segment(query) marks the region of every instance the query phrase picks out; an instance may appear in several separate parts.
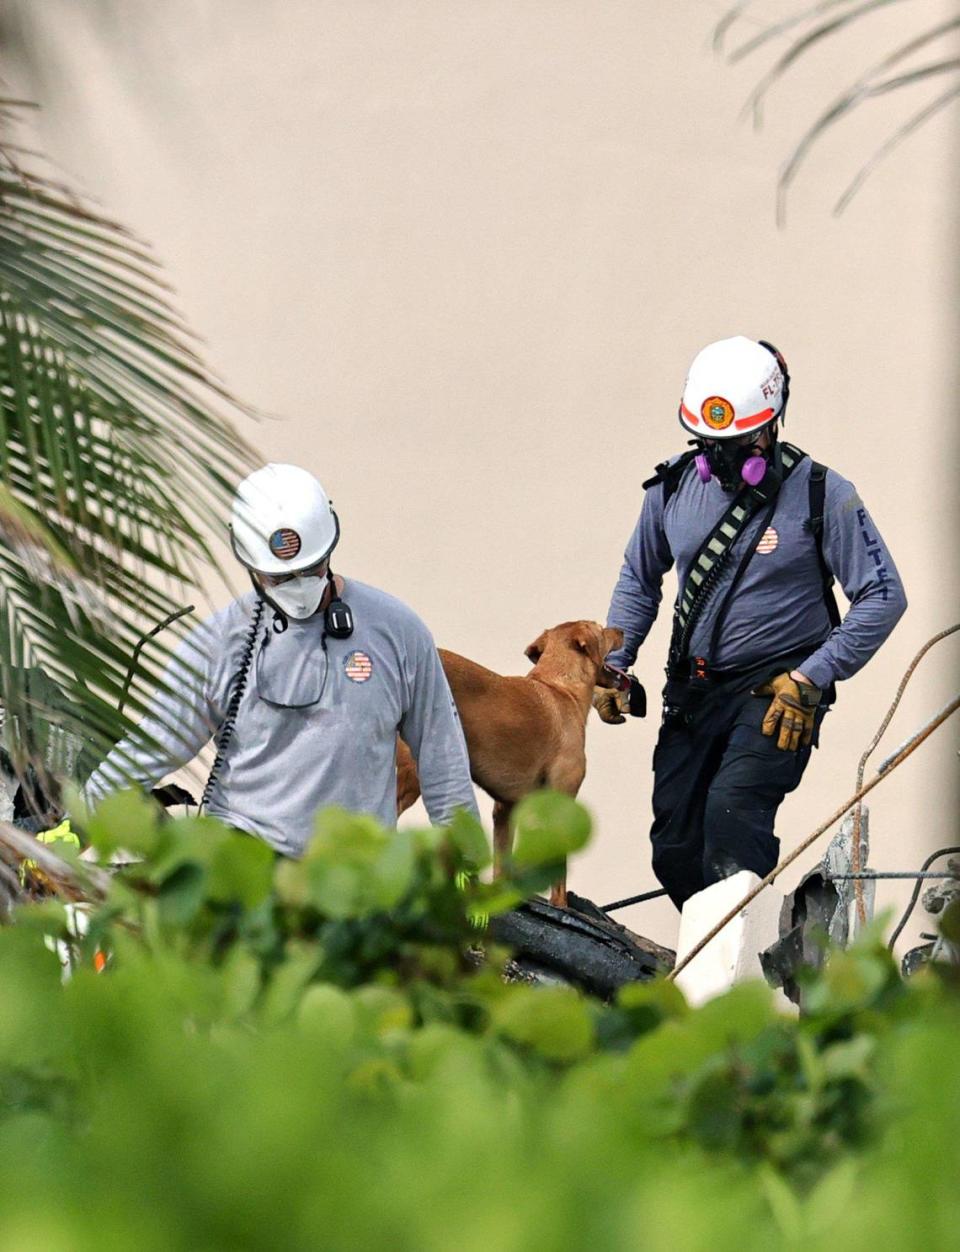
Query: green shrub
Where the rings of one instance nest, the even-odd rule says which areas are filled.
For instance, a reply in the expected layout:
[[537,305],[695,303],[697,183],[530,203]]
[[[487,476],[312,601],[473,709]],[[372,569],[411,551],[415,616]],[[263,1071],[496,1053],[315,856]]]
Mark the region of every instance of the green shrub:
[[[549,795],[529,801],[514,877],[493,887],[475,879],[488,854],[480,828],[461,817],[449,831],[383,832],[372,821],[332,810],[319,816],[315,839],[302,862],[277,862],[264,846],[207,818],[161,823],[136,796],[112,799],[90,824],[89,835],[105,854],[121,846],[144,858],[118,873],[79,947],[77,970],[67,982],[44,936],[66,933],[63,907],[51,902],[26,906],[0,934],[0,1248],[23,1250],[270,1248],[390,1249],[399,1252],[601,1249],[937,1248],[954,1246],[960,1221],[956,1111],[960,1106],[960,1010],[955,991],[933,970],[904,985],[876,935],[849,952],[837,952],[809,990],[810,1013],[800,1022],[778,1015],[766,987],[746,984],[694,1011],[671,983],[632,984],[607,1005],[565,989],[510,985],[500,976],[505,953],[486,948],[474,920],[548,883],[560,856],[583,843],[586,819],[571,803]],[[97,951],[108,956],[102,975],[93,968]]]

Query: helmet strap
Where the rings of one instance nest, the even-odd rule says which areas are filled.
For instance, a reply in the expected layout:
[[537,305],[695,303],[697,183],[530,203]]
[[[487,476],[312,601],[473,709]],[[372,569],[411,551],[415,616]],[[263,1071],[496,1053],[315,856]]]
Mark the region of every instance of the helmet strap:
[[783,385],[780,411],[776,420],[785,424],[785,418],[790,392],[790,373],[785,358],[778,348],[770,342],[762,339],[757,342],[772,354],[780,367],[783,378]]

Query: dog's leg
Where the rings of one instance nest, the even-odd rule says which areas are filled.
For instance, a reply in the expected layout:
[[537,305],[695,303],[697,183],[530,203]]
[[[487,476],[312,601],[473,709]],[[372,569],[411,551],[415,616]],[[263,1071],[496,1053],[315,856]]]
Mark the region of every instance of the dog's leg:
[[396,762],[397,768],[397,810],[398,816],[411,807],[417,800],[421,793],[419,779],[415,763],[409,748],[403,740],[398,737],[397,742]]
[[[558,765],[548,776],[549,785],[575,799],[585,776],[585,757],[578,756],[574,761]],[[565,909],[567,904],[566,864],[565,860],[561,873],[550,889],[549,903],[556,907]]]
[[566,862],[559,877],[551,887],[549,899],[550,904],[558,908],[567,908]]
[[493,872],[495,878],[500,877],[510,853],[512,841],[509,823],[513,807],[513,803],[496,800],[493,809],[494,835],[494,861]]

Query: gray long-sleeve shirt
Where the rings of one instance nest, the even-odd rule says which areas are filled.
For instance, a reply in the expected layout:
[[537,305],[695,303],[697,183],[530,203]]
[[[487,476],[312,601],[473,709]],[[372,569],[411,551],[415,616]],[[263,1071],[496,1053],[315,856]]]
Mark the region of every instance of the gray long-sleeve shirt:
[[[759,533],[765,511],[761,508],[738,539],[691,638],[691,655],[706,655],[715,668],[744,668],[793,653],[807,653],[796,667],[820,688],[851,676],[865,664],[886,639],[907,606],[901,580],[888,549],[852,484],[833,470],[827,472],[822,545],[826,565],[839,582],[851,606],[839,626],[831,631],[814,537],[807,527],[811,462],[807,456],[795,468],[782,487],[767,535]],[[690,566],[702,543],[729,506],[731,499],[715,479],[703,484],[691,462],[664,509],[662,483],[648,489],[611,601],[607,623],[624,631],[624,647],[608,659],[617,666],[631,665],[658,612],[663,574],[676,563],[679,588],[684,585]],[[758,548],[726,608],[715,656],[708,656],[715,618],[748,544]]]
[[[342,597],[351,607],[356,628],[348,640],[328,639],[322,648],[323,614],[290,623],[281,635],[272,631],[273,611],[266,605],[234,730],[207,811],[228,823],[259,836],[284,855],[299,856],[311,836],[314,813],[327,804],[374,815],[387,827],[396,825],[396,737],[400,732],[417,760],[424,801],[432,822],[443,824],[458,806],[477,814],[465,744],[457,712],[430,632],[414,612],[390,595],[353,580],[345,580]],[[252,590],[198,626],[176,651],[162,687],[136,733],[116,747],[86,783],[85,798],[93,805],[107,792],[133,783],[150,787],[194,757],[223,723],[251,626],[256,598]]]

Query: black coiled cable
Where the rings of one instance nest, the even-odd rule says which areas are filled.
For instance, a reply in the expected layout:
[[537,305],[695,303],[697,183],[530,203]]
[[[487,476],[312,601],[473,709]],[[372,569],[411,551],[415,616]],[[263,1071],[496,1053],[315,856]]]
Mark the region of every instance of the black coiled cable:
[[216,754],[200,802],[198,812],[203,812],[210,799],[218,777],[224,763],[228,746],[233,734],[241,700],[247,683],[265,602],[258,597],[255,604],[253,618],[249,632],[244,644],[235,686],[218,736]]
[[[888,951],[893,952],[894,946],[912,914],[917,903],[924,884],[924,879],[918,879],[914,887],[910,901],[903,915],[891,935],[888,942]],[[924,861],[919,872],[924,873],[935,860],[943,856],[960,853],[960,846],[949,846],[938,850],[928,856]]]

